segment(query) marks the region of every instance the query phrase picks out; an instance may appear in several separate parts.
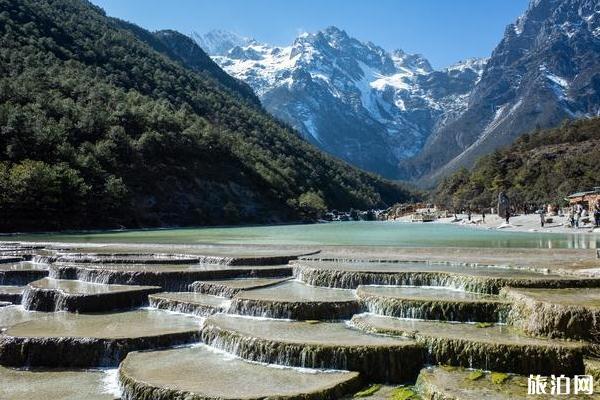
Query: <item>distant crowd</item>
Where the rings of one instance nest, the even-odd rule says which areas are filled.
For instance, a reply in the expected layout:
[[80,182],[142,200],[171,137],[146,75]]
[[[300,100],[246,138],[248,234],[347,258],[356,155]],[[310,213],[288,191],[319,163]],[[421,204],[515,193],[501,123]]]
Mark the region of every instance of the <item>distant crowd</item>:
[[[586,208],[580,203],[571,206],[569,210],[568,219],[569,223],[572,228],[579,228],[581,220],[589,220],[590,214]],[[593,214],[594,222],[595,227],[600,227],[600,200],[598,200],[594,206]]]
[[[595,228],[600,228],[600,199],[593,206],[592,210],[588,210],[582,203],[575,204],[569,207],[567,212],[565,214],[561,214],[559,209],[554,210],[551,215],[566,215],[567,217],[568,226],[575,229],[592,222]],[[544,206],[536,210],[530,208],[523,210],[523,214],[529,214],[534,213],[539,214],[540,220],[540,226],[543,228],[547,223],[552,222],[552,218],[548,216],[548,212]],[[506,211],[499,215],[505,219],[506,224],[510,224],[510,218],[518,213],[507,208]],[[468,221],[472,221],[474,213],[470,208],[466,210],[463,210],[462,214],[466,214]],[[486,213],[484,210],[479,210],[478,214],[481,214],[481,219],[477,222],[485,223]],[[494,208],[490,209],[492,214],[494,213]],[[457,219],[456,213],[454,218]]]

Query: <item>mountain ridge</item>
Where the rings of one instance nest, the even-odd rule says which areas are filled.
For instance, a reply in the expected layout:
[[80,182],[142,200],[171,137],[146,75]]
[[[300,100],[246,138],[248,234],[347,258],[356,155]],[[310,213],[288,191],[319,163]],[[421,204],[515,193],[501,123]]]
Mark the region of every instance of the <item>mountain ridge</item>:
[[[332,26],[315,33],[305,33],[298,36],[291,45],[283,47],[271,46],[246,38],[225,53],[222,45],[218,54],[212,54],[213,59],[227,72],[252,86],[267,110],[300,131],[306,139],[327,152],[363,168],[395,179],[398,161],[416,154],[434,128],[445,123],[450,116],[460,112],[465,100],[465,95],[478,78],[483,62],[467,62],[435,72],[423,55],[407,53],[401,50],[389,52],[370,42],[362,42],[349,36],[345,31]],[[231,34],[226,34],[228,43],[233,42]],[[208,33],[213,40],[218,35]],[[206,42],[199,38],[198,44]]]
[[474,209],[484,209],[495,206],[499,192],[504,191],[516,206],[525,209],[535,206],[537,208],[549,204],[564,205],[566,197],[571,193],[588,190],[600,186],[600,178],[596,172],[600,156],[600,117],[566,122],[556,128],[544,130],[537,130],[523,135],[510,146],[499,149],[479,159],[471,170],[462,169],[444,178],[433,193],[432,200],[451,209],[463,209],[467,207]]
[[[325,207],[341,209],[381,207],[413,196],[402,187],[327,156],[298,137],[297,133],[267,114],[258,104],[243,96],[245,84],[232,87],[233,79],[214,69],[215,65],[186,39],[174,34],[165,37],[107,16],[102,9],[84,0],[0,0],[0,216],[0,229],[7,231],[80,229],[118,227],[180,226],[297,221],[314,218]],[[189,60],[184,49],[197,57]]]
[[596,2],[585,0],[533,0],[528,9],[515,23],[507,26],[504,37],[492,54],[480,81],[473,91],[467,112],[430,138],[423,153],[405,163],[404,168],[413,169],[412,175],[419,176],[430,185],[444,175],[463,166],[470,166],[479,156],[511,143],[520,135],[534,129],[556,126],[565,119],[599,116],[600,108],[600,12]]
[[370,42],[362,42],[352,38],[344,31],[334,27],[300,35],[289,47],[269,46],[247,38],[226,52],[211,56],[229,73],[245,81],[252,86],[268,111],[299,130],[305,138],[326,151],[360,167],[392,178],[412,181],[429,188],[444,176],[463,166],[471,166],[478,157],[511,143],[520,135],[533,129],[557,126],[565,119],[589,118],[600,114],[600,7],[595,0],[533,0],[517,20],[507,26],[503,37],[490,56],[482,60],[468,60],[435,72],[424,57],[399,51],[387,52]]

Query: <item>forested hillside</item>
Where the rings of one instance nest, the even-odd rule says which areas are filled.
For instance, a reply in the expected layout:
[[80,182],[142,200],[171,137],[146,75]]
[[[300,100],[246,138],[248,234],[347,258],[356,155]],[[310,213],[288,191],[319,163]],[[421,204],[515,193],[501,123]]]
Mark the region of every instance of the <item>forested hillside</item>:
[[578,120],[571,122],[565,121],[560,127],[549,130],[541,130],[521,136],[512,146],[495,152],[478,160],[474,168],[470,171],[464,169],[443,180],[438,187],[434,196],[437,203],[453,208],[470,207],[474,208],[487,207],[495,204],[499,192],[503,190],[507,192],[514,204],[524,204],[541,205],[549,203],[562,204],[566,196],[573,192],[589,189],[600,185],[600,118]]
[[107,17],[101,9],[81,0],[0,0],[0,229],[4,231],[108,227],[123,225],[127,227],[279,221],[300,219],[325,206],[340,209],[380,206],[406,199],[410,193],[396,185],[352,168],[323,154],[299,138],[296,133],[267,115],[247,92],[237,91],[234,82],[206,69],[190,69],[189,62],[159,51],[138,38],[144,31]]

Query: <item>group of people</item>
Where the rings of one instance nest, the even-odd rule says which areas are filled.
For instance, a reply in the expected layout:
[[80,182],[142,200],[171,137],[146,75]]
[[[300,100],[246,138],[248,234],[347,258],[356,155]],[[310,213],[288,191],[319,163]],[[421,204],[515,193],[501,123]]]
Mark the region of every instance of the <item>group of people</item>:
[[[467,211],[467,216],[469,223],[472,219],[472,212],[469,208]],[[481,214],[481,222],[484,223],[485,223],[485,219],[486,215],[485,216],[485,211],[482,211]],[[455,213],[455,219],[457,218]]]
[[[582,219],[587,219],[590,215],[583,205],[579,203],[575,205],[569,209],[568,219],[570,227],[575,228],[579,228]],[[593,210],[594,226],[596,227],[600,227],[600,200],[595,203]]]
[[[569,208],[568,217],[568,225],[572,228],[579,228],[581,224],[587,225],[593,217],[593,223],[595,228],[600,228],[600,199],[592,206],[592,211],[588,211],[582,203],[576,204]],[[540,221],[540,225],[543,229],[547,222],[551,222],[551,219],[548,219],[545,207],[543,207],[535,213],[539,213]],[[506,225],[510,223],[510,218],[513,216],[508,206],[501,215],[505,220]],[[471,222],[474,214],[471,209],[462,210],[466,215],[469,222]],[[485,223],[486,214],[485,211],[481,210],[481,219],[474,222],[478,223]],[[554,206],[551,211],[549,207],[548,212],[552,211],[552,215],[559,213],[559,206]],[[455,220],[458,220],[456,213],[455,214]],[[492,214],[495,209],[491,209]]]

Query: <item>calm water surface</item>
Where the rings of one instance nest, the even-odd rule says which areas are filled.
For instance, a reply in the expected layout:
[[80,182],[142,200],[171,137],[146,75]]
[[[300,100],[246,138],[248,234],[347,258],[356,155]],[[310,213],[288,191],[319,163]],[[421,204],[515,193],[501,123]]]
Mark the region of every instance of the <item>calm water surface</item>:
[[531,248],[600,248],[600,235],[518,232],[477,229],[446,224],[424,224],[389,222],[339,222],[324,224],[241,227],[155,229],[149,230],[113,231],[67,234],[43,234],[8,237],[4,240],[54,241],[94,243],[153,243],[176,244],[259,244],[282,245],[353,245],[419,247],[471,247],[494,248],[526,247]]

